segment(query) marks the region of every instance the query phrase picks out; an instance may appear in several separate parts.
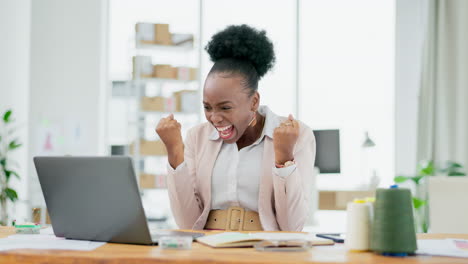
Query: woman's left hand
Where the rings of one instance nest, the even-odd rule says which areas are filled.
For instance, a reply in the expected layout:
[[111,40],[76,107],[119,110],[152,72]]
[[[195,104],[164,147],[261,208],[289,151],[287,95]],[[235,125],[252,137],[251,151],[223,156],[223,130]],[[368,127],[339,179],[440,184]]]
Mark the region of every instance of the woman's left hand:
[[295,120],[291,114],[290,114],[287,120],[281,123],[279,127],[275,128],[273,138],[274,147],[275,155],[275,160],[276,164],[281,165],[288,161],[292,161],[294,158],[293,153],[295,145],[299,135],[299,123]]

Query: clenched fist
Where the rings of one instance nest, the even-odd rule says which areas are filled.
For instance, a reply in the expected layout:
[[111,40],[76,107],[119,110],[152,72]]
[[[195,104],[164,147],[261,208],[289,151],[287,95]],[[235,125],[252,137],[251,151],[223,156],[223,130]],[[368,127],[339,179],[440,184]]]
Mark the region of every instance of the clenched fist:
[[174,118],[173,114],[170,114],[169,116],[160,120],[155,130],[158,135],[162,141],[165,145],[168,152],[168,158],[169,162],[173,168],[176,168],[179,164],[183,162],[183,158],[184,146],[182,137],[181,132],[181,124],[176,120]]
[[295,145],[299,135],[299,123],[295,120],[291,114],[290,114],[287,120],[281,123],[279,127],[275,128],[273,138],[274,147],[275,155],[275,162],[280,165],[285,163],[287,161],[292,161],[294,158],[293,153]]

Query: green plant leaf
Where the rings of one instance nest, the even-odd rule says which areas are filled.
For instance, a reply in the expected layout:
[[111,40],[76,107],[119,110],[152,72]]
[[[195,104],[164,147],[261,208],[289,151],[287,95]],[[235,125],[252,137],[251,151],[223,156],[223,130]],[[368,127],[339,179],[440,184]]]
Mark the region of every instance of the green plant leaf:
[[10,188],[7,188],[4,190],[7,197],[13,202],[17,200],[18,198],[17,192],[14,190]]
[[434,168],[432,165],[431,167],[423,168],[421,171],[421,175],[434,175]]
[[6,181],[7,183],[9,180],[11,175],[11,171],[9,170],[3,169],[5,175]]
[[463,166],[459,163],[451,161],[446,161],[445,165],[446,166],[438,171],[448,176],[462,176],[466,175],[464,171],[463,173]]
[[397,183],[402,183],[410,179],[410,177],[404,176],[397,176],[394,178],[394,182]]
[[420,180],[426,176],[424,175],[420,175],[422,176],[418,176],[410,177],[410,179],[417,185],[419,185]]
[[466,176],[466,173],[457,171],[451,171],[453,172],[449,172],[448,175],[449,176]]
[[418,170],[418,175],[422,175],[425,176],[430,175],[434,175],[434,169],[435,171],[434,162],[431,160],[427,161],[423,161],[419,162],[417,166]]
[[14,140],[10,142],[8,148],[9,150],[13,150],[20,147],[21,146],[23,145],[21,144],[16,142],[16,140]]
[[423,233],[427,233],[428,231],[428,225],[425,220],[422,224],[422,229]]
[[447,161],[446,163],[446,167],[449,168],[463,168],[463,166],[459,163],[451,161]]
[[0,164],[3,168],[4,167],[6,166],[6,158],[4,158],[0,160]]
[[460,164],[452,161],[446,161],[445,166],[445,167],[440,169],[439,171],[447,175],[449,175],[453,173],[464,167]]
[[13,175],[18,179],[20,179],[20,178],[19,174],[15,171],[10,171],[10,176]]
[[13,175],[17,177],[19,180],[20,178],[20,177],[18,173],[14,171],[10,170],[3,169],[5,175],[6,181],[7,182],[9,182],[11,176]]
[[7,110],[4,115],[3,117],[3,121],[6,123],[10,122],[11,119],[10,119],[12,112],[11,110]]
[[428,201],[424,200],[414,197],[412,197],[413,203],[414,208],[416,209],[420,208],[426,204],[427,202]]

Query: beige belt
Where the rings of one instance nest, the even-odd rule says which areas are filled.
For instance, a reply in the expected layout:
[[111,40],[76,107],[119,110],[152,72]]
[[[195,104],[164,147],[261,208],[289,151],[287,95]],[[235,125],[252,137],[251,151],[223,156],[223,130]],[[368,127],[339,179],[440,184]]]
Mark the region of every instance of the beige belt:
[[230,207],[226,210],[211,210],[209,214],[208,219],[205,226],[205,229],[216,229],[228,231],[262,231],[263,229],[261,225],[258,213],[253,211],[248,211],[243,208],[239,207]]

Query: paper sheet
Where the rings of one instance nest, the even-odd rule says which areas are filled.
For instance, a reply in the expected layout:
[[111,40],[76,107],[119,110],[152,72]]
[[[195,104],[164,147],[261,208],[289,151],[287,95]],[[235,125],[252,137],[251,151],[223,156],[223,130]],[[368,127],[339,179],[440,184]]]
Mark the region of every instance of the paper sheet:
[[260,232],[258,233],[250,233],[251,236],[265,240],[305,240],[312,243],[314,245],[331,245],[335,243],[332,240],[318,237],[313,233],[286,233]]
[[52,226],[50,226],[46,228],[42,228],[40,231],[40,234],[47,235],[54,235],[54,230],[53,232]]
[[253,236],[253,237],[265,240],[316,240],[320,240],[321,239],[311,235],[299,233],[276,233],[270,232],[272,233],[264,232],[259,232],[257,233],[249,233],[249,235]]
[[32,234],[34,235],[20,234],[12,235],[6,238],[0,239],[0,251],[10,250],[17,249],[50,249],[69,250],[73,250],[90,251],[95,249],[107,243],[103,242],[85,241],[79,240],[70,240],[68,239],[55,237],[53,234],[47,234],[51,231],[46,229],[43,233],[41,229],[41,234]]
[[468,258],[468,240],[460,239],[453,239],[431,240],[417,240],[418,249],[415,254],[433,255],[436,256],[442,256],[457,257]]

